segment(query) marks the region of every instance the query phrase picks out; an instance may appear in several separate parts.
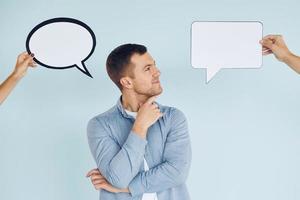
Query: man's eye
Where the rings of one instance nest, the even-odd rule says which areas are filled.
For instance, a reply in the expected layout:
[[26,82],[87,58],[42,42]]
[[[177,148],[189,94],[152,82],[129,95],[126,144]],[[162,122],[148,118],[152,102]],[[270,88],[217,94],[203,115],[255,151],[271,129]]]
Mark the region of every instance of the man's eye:
[[145,71],[149,71],[150,69],[150,67],[147,67]]

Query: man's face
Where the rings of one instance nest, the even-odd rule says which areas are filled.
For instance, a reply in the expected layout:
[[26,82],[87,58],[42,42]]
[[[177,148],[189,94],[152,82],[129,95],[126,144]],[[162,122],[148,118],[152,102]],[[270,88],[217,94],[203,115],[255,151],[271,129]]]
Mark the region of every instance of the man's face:
[[132,78],[133,84],[133,89],[137,94],[144,95],[149,97],[161,94],[162,93],[162,89],[159,78],[160,76],[160,72],[157,67],[156,68],[155,62],[151,56],[148,52],[147,52],[142,55],[136,54],[134,54],[131,58],[131,63],[132,63],[134,67],[133,71],[134,75],[134,78]]

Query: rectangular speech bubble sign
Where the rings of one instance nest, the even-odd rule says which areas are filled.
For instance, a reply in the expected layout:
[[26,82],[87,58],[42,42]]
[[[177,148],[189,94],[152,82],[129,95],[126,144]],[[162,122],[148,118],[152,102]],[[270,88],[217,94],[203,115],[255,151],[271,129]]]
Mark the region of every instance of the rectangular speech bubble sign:
[[263,26],[261,22],[223,22],[219,21],[212,22],[202,21],[192,22],[191,33],[191,63],[194,68],[205,68],[207,71],[207,84],[219,70],[223,68],[258,68],[262,66],[262,47],[259,42],[263,36]]

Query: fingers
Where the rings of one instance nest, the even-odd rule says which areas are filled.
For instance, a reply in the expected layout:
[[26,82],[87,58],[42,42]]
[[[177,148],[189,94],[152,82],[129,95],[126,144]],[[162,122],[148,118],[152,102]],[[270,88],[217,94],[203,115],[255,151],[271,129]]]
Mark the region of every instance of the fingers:
[[[277,42],[279,42],[284,39],[281,38],[283,38],[282,35],[266,35],[268,36],[264,36],[262,40],[260,40],[260,43],[264,46],[262,47],[268,48],[272,50],[276,47]],[[264,48],[263,50],[265,50]]]
[[265,37],[264,35],[263,40],[268,39],[273,40],[277,40],[278,38],[282,38],[282,35],[277,35],[271,34],[266,36]]
[[33,53],[31,54],[26,53],[28,52],[24,52],[20,54],[17,59],[17,65],[23,65],[27,67],[29,66],[31,67],[35,67],[37,66],[35,61],[32,59],[34,59],[34,55]]
[[272,53],[272,50],[266,47],[263,47],[262,50],[263,55],[266,53]]
[[33,61],[28,64],[28,65],[33,68],[37,67],[37,64]]
[[153,104],[149,107],[154,110],[155,110],[157,114],[159,114],[158,118],[162,117],[163,116],[163,112],[162,114],[159,108],[158,104],[154,103],[151,103]]
[[153,96],[149,98],[145,103],[147,104],[151,104],[156,100],[157,96]]
[[104,189],[106,185],[106,180],[104,179],[98,179],[93,181],[92,182],[92,183],[95,189],[97,190]]
[[263,46],[262,48],[262,52],[263,51],[269,50],[269,48]]
[[24,58],[30,55],[25,51],[26,52],[22,52],[22,53],[18,55],[18,59]]
[[102,175],[99,170],[99,169],[96,168],[91,170],[86,174],[86,177],[90,177],[90,179],[96,190],[99,190],[105,187],[106,179]]
[[24,63],[28,66],[35,67],[36,65],[36,63],[34,61],[32,56],[31,55],[29,56],[26,58],[25,57]]
[[101,174],[99,170],[96,168],[91,170],[87,173],[86,177],[89,177],[94,174],[96,175]]
[[94,185],[94,188],[97,190],[104,189],[105,187],[105,183],[102,183]]
[[267,51],[263,51],[263,55],[266,56],[264,55],[268,55],[273,53],[272,50],[265,50]]
[[105,188],[107,180],[106,182],[106,180],[101,174],[99,170],[96,168],[91,170],[86,174],[86,177],[90,177],[90,179],[95,189],[98,190]]
[[163,112],[162,114],[157,104],[153,104],[152,106],[151,104],[152,110],[153,108],[157,116],[157,120],[158,119],[163,116]]
[[91,181],[92,181],[100,179],[106,179],[101,175],[93,175],[90,177]]
[[17,61],[22,61],[28,58],[33,57],[34,57],[34,54],[33,53],[29,54],[27,53],[29,52],[21,52],[23,53],[19,54],[17,59],[19,60]]
[[158,107],[159,106],[155,103],[153,103],[150,107],[153,109],[157,109]]
[[274,48],[274,42],[273,44],[272,40],[268,39],[264,39],[260,41],[260,44],[264,45],[262,46],[266,48],[267,48],[271,50]]
[[157,119],[163,116],[163,115],[160,110],[157,104],[155,103],[154,103],[150,106],[152,107],[150,108],[154,110],[157,115],[158,113],[158,115]]
[[100,183],[105,183],[106,182],[105,179],[97,179],[92,181],[93,185],[102,184]]

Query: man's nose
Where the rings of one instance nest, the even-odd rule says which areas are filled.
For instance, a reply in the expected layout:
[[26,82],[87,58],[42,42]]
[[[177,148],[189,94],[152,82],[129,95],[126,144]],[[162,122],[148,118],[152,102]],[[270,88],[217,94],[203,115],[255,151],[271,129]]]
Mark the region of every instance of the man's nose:
[[153,67],[153,76],[155,77],[159,77],[161,73],[159,69],[157,67]]

